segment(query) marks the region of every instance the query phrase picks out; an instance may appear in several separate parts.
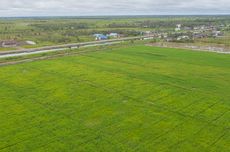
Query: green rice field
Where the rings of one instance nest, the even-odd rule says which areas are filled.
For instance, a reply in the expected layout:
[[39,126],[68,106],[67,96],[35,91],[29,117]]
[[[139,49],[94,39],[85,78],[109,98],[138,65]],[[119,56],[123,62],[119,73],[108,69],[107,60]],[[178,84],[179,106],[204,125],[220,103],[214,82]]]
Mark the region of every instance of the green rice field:
[[67,56],[53,59],[0,67],[0,152],[96,152],[119,152],[123,151],[128,152],[230,152],[230,55],[177,49],[161,48],[139,45],[105,50],[73,56]]

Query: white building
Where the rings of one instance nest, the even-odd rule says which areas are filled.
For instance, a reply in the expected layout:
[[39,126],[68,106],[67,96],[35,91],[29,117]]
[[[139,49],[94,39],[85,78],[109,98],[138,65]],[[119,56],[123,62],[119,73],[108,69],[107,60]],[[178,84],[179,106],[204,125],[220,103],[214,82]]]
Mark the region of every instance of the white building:
[[31,45],[36,45],[36,42],[32,41],[26,41],[26,44]]
[[117,38],[119,37],[119,34],[117,33],[110,33],[106,36],[110,37]]
[[176,31],[180,31],[182,26],[181,24],[177,24],[175,30]]
[[177,41],[185,40],[189,40],[190,39],[189,36],[179,36],[177,39]]

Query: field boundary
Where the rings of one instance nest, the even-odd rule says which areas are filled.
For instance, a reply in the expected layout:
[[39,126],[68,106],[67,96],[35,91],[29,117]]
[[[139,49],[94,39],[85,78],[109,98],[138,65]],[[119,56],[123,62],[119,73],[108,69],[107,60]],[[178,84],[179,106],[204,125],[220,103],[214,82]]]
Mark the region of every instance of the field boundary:
[[230,48],[226,48],[222,46],[199,46],[195,44],[191,44],[175,43],[148,43],[150,44],[146,44],[146,46],[152,46],[164,48],[171,48],[182,49],[186,49],[195,51],[206,52],[212,52],[222,54],[230,54]]
[[95,50],[91,50],[79,51],[71,52],[67,52],[60,54],[49,55],[38,57],[34,57],[23,59],[16,61],[12,61],[6,62],[8,61],[0,63],[0,67],[11,65],[19,64],[24,63],[36,61],[43,60],[54,59],[60,57],[69,56],[78,55],[82,55],[86,53],[95,52],[104,51],[106,50],[97,49]]

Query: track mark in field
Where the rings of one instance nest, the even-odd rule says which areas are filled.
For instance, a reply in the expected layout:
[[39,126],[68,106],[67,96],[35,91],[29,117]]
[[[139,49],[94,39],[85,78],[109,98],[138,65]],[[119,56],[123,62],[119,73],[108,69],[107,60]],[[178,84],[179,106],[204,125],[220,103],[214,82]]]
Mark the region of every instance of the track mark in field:
[[[97,70],[103,72],[108,72],[113,74],[117,74],[120,73],[118,74],[123,75],[132,79],[134,79],[144,81],[149,83],[153,83],[153,81],[148,80],[139,78],[138,76],[134,76],[133,73],[130,73],[126,74],[123,72],[116,72],[109,70],[107,70],[103,69],[105,70],[99,69],[101,70]],[[164,85],[180,89],[183,89],[185,91],[194,91],[194,89],[192,88],[188,88],[178,85],[170,83],[160,82],[155,82],[154,80],[154,83],[157,83],[161,85]],[[180,81],[182,81],[184,80],[168,76],[163,75],[161,76],[166,77],[171,79],[173,79],[171,78],[176,79]],[[80,63],[86,66],[89,66],[89,64],[87,63],[82,62]],[[154,74],[153,72],[152,74]]]
[[[165,118],[163,118],[159,120],[154,122],[154,123],[151,124],[151,126],[155,126],[159,124],[161,122],[167,119]],[[132,150],[137,151],[137,150],[140,146],[141,145],[137,145],[133,148],[132,149]],[[146,140],[151,136],[149,135],[150,136],[145,136],[145,139],[142,140],[143,143],[147,141]],[[129,141],[124,142],[126,141],[122,142],[122,143],[126,143]],[[160,136],[160,135],[159,134],[159,136]],[[157,137],[158,137],[158,136],[157,135]],[[155,139],[155,138],[154,137],[154,139]],[[145,140],[145,141],[144,142],[144,140]],[[152,140],[151,139],[151,141],[152,141]]]
[[21,142],[17,142],[17,143],[10,144],[3,147],[0,147],[0,150],[3,150],[14,146],[20,143]]
[[[86,83],[93,87],[97,88],[101,88],[105,91],[111,93],[111,92],[113,93],[117,93],[121,96],[125,98],[127,98],[131,99],[135,101],[141,101],[141,100],[131,97],[124,95],[123,96],[121,91],[117,91],[117,90],[106,87],[102,85],[99,85],[93,82],[94,81],[83,80],[82,83]],[[212,106],[206,109],[205,108],[203,112],[202,110],[201,113],[204,112],[208,109],[213,107],[214,106],[216,105],[209,105]],[[165,97],[161,97],[158,99],[156,100],[161,100],[165,98],[167,98],[167,96]],[[178,114],[185,116],[183,117],[187,117],[189,116],[182,114],[184,113],[180,113]],[[177,113],[179,112],[175,111],[171,110],[171,112]],[[98,137],[96,137],[93,138],[89,141],[96,140],[94,139]],[[157,139],[162,138],[158,136],[156,140],[159,140]],[[170,109],[166,107],[165,107],[168,111]],[[163,107],[159,106],[157,107],[161,108]],[[54,107],[56,111],[58,109]],[[51,112],[54,109],[50,109]],[[161,136],[165,136],[164,134]],[[42,104],[45,105],[46,107],[46,104]],[[222,138],[221,136],[220,139]],[[169,94],[168,96],[170,96]],[[217,119],[219,119],[218,117]],[[56,139],[55,140],[56,142]]]
[[[17,145],[26,142],[24,141],[28,141],[32,139],[35,139],[42,136],[47,134],[47,131],[46,133],[42,132],[43,133],[40,133],[36,135],[34,135],[28,138],[19,140],[18,142],[11,144],[8,145],[3,147],[0,147],[0,150],[3,150],[8,148],[13,147]],[[58,138],[57,137],[54,133],[51,132],[54,130],[58,130],[59,129],[58,126],[53,126],[52,131],[49,131],[48,134],[54,136],[54,138]],[[52,121],[55,122],[59,120],[54,120],[56,121]],[[50,123],[49,121],[48,123]]]
[[193,101],[189,104],[179,109],[179,111],[182,111],[187,109],[191,107],[196,104],[198,104],[196,103],[205,99],[205,97],[203,97],[198,99],[194,101]]
[[226,135],[228,131],[223,131],[225,132],[221,135],[208,146],[209,147],[211,147],[218,143],[225,135],[226,137]]
[[139,54],[150,55],[158,57],[168,57],[166,55],[160,54],[149,52],[143,52],[141,53],[137,53]]
[[[125,99],[130,99],[137,102],[138,103],[142,103],[142,100],[137,99],[127,95],[123,95],[122,92],[123,91],[118,91],[114,89],[106,87],[102,85],[96,84],[95,82],[84,79],[80,79],[82,80],[79,80],[79,82],[82,82],[87,84],[91,86],[96,88],[100,88],[105,91],[109,93],[115,93],[124,98]],[[165,106],[159,106],[153,103],[156,101],[154,100],[155,101],[150,103],[157,107],[161,109],[163,108],[163,109],[168,111],[169,112],[179,115],[186,118],[190,118],[201,121],[202,122],[204,122],[210,125],[217,126],[219,125],[214,124],[210,124],[210,122],[206,120],[194,117],[195,116],[192,116],[182,113],[178,111],[175,111]],[[166,97],[171,95],[170,94],[163,97],[159,97],[161,98],[157,100],[160,100],[164,98],[168,98]],[[216,103],[210,106],[210,107],[214,106]],[[147,101],[146,103],[148,103]]]
[[164,83],[158,82],[162,85],[165,85],[177,88],[182,89],[185,91],[194,91],[194,89],[185,87],[178,85],[170,83]]
[[[83,80],[82,82],[87,83],[89,84],[89,82],[91,86],[98,88],[103,88],[104,91],[112,93],[111,92],[111,90],[114,94],[114,90],[117,94],[118,92],[116,90],[112,89],[109,88],[109,89],[105,87],[97,85],[96,84],[92,82],[87,80]],[[44,104],[38,103],[40,104],[45,106],[43,107],[45,107],[52,111],[55,109],[52,108],[50,109],[49,105],[47,108],[46,104]],[[127,96],[123,96],[123,97],[133,99],[131,100],[135,100],[137,99]],[[37,103],[39,102],[35,102]],[[93,140],[92,138],[91,140]]]
[[228,110],[224,112],[218,116],[214,119],[211,121],[213,122],[217,121],[219,119],[227,113],[230,111]]
[[[93,132],[93,134],[97,134],[103,132],[104,129],[105,131],[105,129],[116,125],[120,123],[111,123],[106,126],[102,127],[99,129],[95,131],[95,130],[87,128],[88,129],[80,130],[81,131],[80,132],[84,132],[86,130],[88,131],[89,130]],[[48,146],[52,143],[59,141],[61,142],[63,137],[54,137],[56,138],[54,138],[48,142],[44,144],[43,144],[37,148],[37,150],[43,148],[44,148]],[[83,135],[83,136],[78,134],[74,134],[74,133],[79,132],[79,130],[80,129],[75,129],[77,130],[70,131],[72,132],[68,134],[70,135],[64,136],[66,139],[66,137],[71,138],[80,136],[78,137],[82,139],[89,137],[87,136],[89,135]],[[80,146],[86,143],[92,142],[94,140],[98,138],[98,136],[94,137],[91,137],[85,141],[80,142],[78,145],[75,146]],[[117,130],[119,131],[114,132],[111,136],[121,131],[122,130]]]
[[[11,147],[15,146],[26,141],[31,140],[29,139],[33,139],[35,138],[43,135],[45,133],[40,133],[42,134],[39,134],[35,136],[24,139],[19,141],[19,142],[12,144],[2,147],[0,147],[0,151],[1,150]],[[56,111],[56,112],[60,113],[60,111],[54,107],[52,107],[48,105],[41,102],[34,102],[37,104],[41,105],[42,107],[47,109],[48,110],[52,112]],[[67,114],[69,115],[62,113],[62,116],[64,116],[69,119],[73,121],[74,123],[75,121],[76,120],[71,117],[72,113]],[[50,121],[45,124],[47,124],[58,121],[59,120],[53,120],[55,121]],[[32,128],[37,126],[36,124],[35,126],[31,126],[26,128],[27,129]],[[55,136],[54,133],[53,135]],[[74,111],[73,112],[74,114]]]
[[[204,91],[195,89],[193,88],[188,88],[183,86],[177,85],[170,83],[160,82],[154,81],[154,84],[155,83],[159,83],[157,84],[164,85],[174,87],[179,89],[183,89],[185,91],[192,92],[190,91],[195,91],[205,95],[209,95],[207,96],[214,95],[209,92]],[[128,75],[122,72],[116,72],[109,70],[105,70],[105,69],[103,70],[99,70],[99,71],[112,73],[115,74],[119,73],[120,75],[124,75],[132,79],[134,79],[144,81],[149,83],[153,83],[153,82],[153,81],[148,80],[139,78],[140,77],[130,74],[128,74]],[[89,66],[85,63],[81,63],[83,64],[87,66]],[[171,76],[170,78],[172,78]]]
[[206,108],[200,111],[193,116],[196,117],[208,110],[210,109],[219,103],[219,101],[216,102],[210,105]]
[[[152,145],[153,141],[155,146],[158,142],[157,141],[161,138],[165,136],[171,132],[177,129],[180,125],[184,124],[185,123],[180,123],[176,125],[175,125],[173,128],[169,129],[156,137],[152,140],[148,140],[148,142],[144,142],[144,145],[147,145],[151,143]],[[133,150],[136,151],[140,151],[138,149],[142,146],[140,145],[139,145]]]
[[[112,58],[110,59],[109,57],[109,60],[106,60],[102,57],[97,57],[92,55],[86,54],[85,55],[81,55],[83,56],[94,59],[94,60],[99,61],[97,60],[102,60],[103,58],[104,62],[106,61],[110,61],[111,63],[111,61],[116,64],[116,63],[121,64],[121,63],[125,65],[135,67],[142,68],[151,69],[152,71],[152,67],[146,66],[146,64],[137,63],[128,61],[123,61],[126,59],[119,59],[121,60]],[[159,69],[159,67],[154,67],[154,69]],[[132,58],[132,60],[136,60],[134,59]],[[84,65],[84,62],[83,63]]]
[[[198,131],[193,134],[193,136],[197,136],[198,135],[205,129],[211,125],[212,125],[213,122],[219,119],[225,114],[229,111],[227,111],[223,112],[220,116],[218,116],[214,119],[211,121],[209,121],[209,123],[200,128]],[[189,138],[186,138],[168,147],[168,149],[170,149],[179,145],[189,140],[190,136]],[[224,133],[226,131],[227,132],[229,128],[227,128],[223,127],[223,129]],[[213,127],[221,127],[223,126],[221,126],[216,125],[216,126]],[[219,137],[222,138],[222,137],[223,136]]]
[[[32,126],[26,125],[22,126],[21,128],[17,128],[17,129],[21,129],[25,130],[26,129],[27,130],[41,125],[39,124],[35,124],[37,125],[30,125]],[[47,108],[48,105],[47,104],[41,105],[43,104],[37,104],[43,107],[44,108],[45,108],[51,112],[52,112],[56,110],[51,110]],[[52,123],[57,121],[59,120],[55,120],[51,121],[48,121],[46,124]],[[70,115],[77,113],[74,111],[71,112],[73,113],[67,113]],[[0,128],[3,127],[3,128],[6,126],[2,125],[4,126],[0,126]],[[37,123],[41,123],[39,120]],[[80,96],[81,98],[81,95],[77,95]],[[61,111],[57,112],[60,113],[60,112]],[[39,102],[34,102],[37,103]],[[84,111],[83,109],[82,111]]]
[[[117,93],[121,96],[125,98],[128,98],[135,101],[138,101],[139,104],[139,100],[135,98],[127,96],[125,96],[121,94],[117,91],[114,89],[108,88],[102,85],[99,85],[91,81],[85,80],[78,80],[81,81],[84,83],[87,83],[91,85],[93,87],[97,88],[101,88],[105,91],[111,93],[111,92],[113,93]],[[159,106],[159,108],[162,108],[167,110],[171,112],[176,113],[183,116],[184,117],[188,117],[188,116],[182,113],[176,112],[171,110],[171,109],[169,110],[169,109],[165,107]],[[157,100],[160,100],[164,98],[164,97],[161,97]],[[48,107],[51,111],[55,110],[52,108],[50,109],[50,107]],[[47,107],[46,103],[45,106],[43,103],[42,105],[47,108]],[[165,96],[165,99],[167,96],[171,96],[169,95]],[[162,136],[157,137],[159,138]],[[189,117],[191,118],[190,115]],[[90,139],[93,140],[95,139]]]
[[37,134],[37,135],[23,140],[19,140],[19,141],[5,146],[1,147],[0,146],[0,150],[5,150],[5,149],[13,147],[17,145],[26,141],[30,141],[29,140],[34,138],[35,137],[41,136],[45,133],[39,133],[41,134]]
[[[206,124],[202,127],[195,133],[194,132],[194,136],[198,135],[199,134],[205,129],[211,125],[211,126],[216,127],[220,127],[224,130],[228,130],[230,128],[226,128],[224,125],[224,127],[219,125],[212,125],[212,122],[214,121],[208,121],[210,122]],[[218,117],[218,119],[220,118],[222,117]],[[217,120],[216,118],[215,120]],[[222,114],[222,116],[223,116],[223,115]]]
[[172,109],[165,106],[161,106],[157,105],[153,102],[146,102],[148,103],[155,106],[155,107],[159,107],[157,108],[165,110],[171,113],[173,113],[179,115],[183,117],[192,119],[197,120],[199,121],[207,124],[210,125],[217,127],[223,127],[223,128],[226,126],[222,126],[211,123],[212,121],[211,122],[204,119],[199,118],[189,115],[185,114],[181,112],[172,110]]

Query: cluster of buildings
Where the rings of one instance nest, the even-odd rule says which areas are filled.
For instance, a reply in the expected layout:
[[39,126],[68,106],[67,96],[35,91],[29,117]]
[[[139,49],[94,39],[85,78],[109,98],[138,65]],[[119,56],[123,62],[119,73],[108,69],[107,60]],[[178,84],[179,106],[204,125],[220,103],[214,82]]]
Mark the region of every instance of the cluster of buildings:
[[211,38],[220,37],[224,35],[224,34],[222,31],[222,30],[225,26],[222,25],[218,26],[209,25],[193,26],[195,27],[184,26],[181,24],[177,24],[174,30],[174,32],[170,31],[164,32],[159,32],[149,31],[141,32],[141,35],[150,35],[154,37],[155,38],[163,39],[168,42],[178,42],[182,41],[185,42],[192,41],[196,39],[203,38],[208,38],[213,37]]
[[184,26],[184,28],[181,24],[177,24],[175,30],[176,33],[180,33],[185,34],[181,37],[180,35],[179,39],[184,39],[182,38],[188,39],[189,36],[189,39],[206,38],[209,37],[220,37],[224,35],[222,31],[221,33],[221,29],[224,28],[224,25],[217,26],[211,25],[204,25],[192,27]]
[[224,26],[218,26],[220,27],[214,26],[203,26],[205,25],[201,26],[194,27],[193,32],[193,34],[194,38],[198,38],[213,37],[220,37],[224,35],[223,31],[222,33],[221,30]]
[[0,41],[0,47],[15,47],[20,45],[20,43],[14,40],[7,40],[5,41]]
[[96,38],[94,39],[98,41],[102,40],[106,40],[110,38],[117,38],[121,37],[121,35],[117,33],[111,33],[107,34],[106,35],[104,34],[96,34],[92,35]]
[[8,48],[11,47],[16,47],[24,45],[36,45],[36,43],[32,41],[18,42],[20,41],[12,40],[6,40],[4,41],[0,41],[0,47]]
[[181,30],[182,25],[181,24],[177,24],[175,30],[176,32]]

